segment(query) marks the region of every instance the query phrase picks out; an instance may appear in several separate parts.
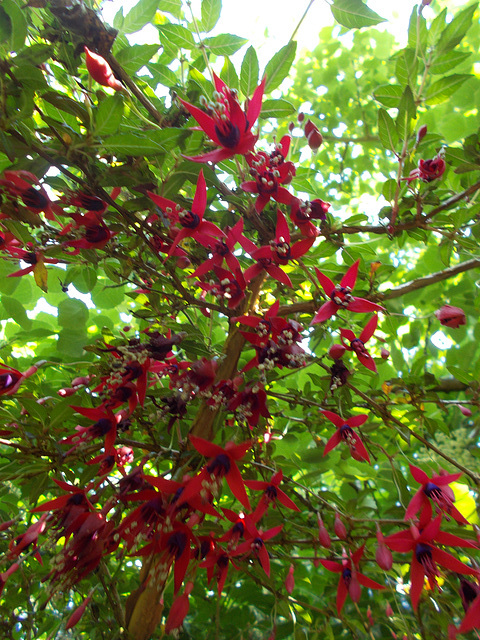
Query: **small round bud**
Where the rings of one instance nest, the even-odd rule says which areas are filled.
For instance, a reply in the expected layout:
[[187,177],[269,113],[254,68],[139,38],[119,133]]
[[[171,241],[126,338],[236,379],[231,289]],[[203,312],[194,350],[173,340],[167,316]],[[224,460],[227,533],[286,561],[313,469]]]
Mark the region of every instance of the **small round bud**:
[[297,119],[299,123],[301,123],[303,122],[305,118],[305,114],[301,112],[299,112],[297,116]]
[[427,125],[422,125],[419,129],[417,133],[416,141],[417,145],[418,145],[423,138],[424,138],[427,133]]

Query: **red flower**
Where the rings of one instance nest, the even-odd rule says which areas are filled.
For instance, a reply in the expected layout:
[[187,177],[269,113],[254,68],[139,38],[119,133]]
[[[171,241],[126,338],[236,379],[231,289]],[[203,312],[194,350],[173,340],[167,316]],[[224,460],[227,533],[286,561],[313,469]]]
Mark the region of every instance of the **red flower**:
[[[53,264],[57,264],[60,260],[52,258],[45,258],[42,252],[37,250],[33,251],[29,251],[16,248],[9,251],[13,255],[17,258],[30,265],[25,268],[9,274],[7,277],[20,277],[29,273],[33,272],[37,283],[42,281],[43,277],[43,272],[46,271],[45,267],[45,263]],[[46,291],[43,285],[41,288]]]
[[257,262],[246,270],[244,275],[247,282],[249,282],[264,269],[274,278],[287,286],[292,286],[289,276],[282,271],[278,265],[287,265],[289,260],[298,258],[304,255],[310,248],[314,242],[314,238],[303,239],[290,246],[290,233],[286,219],[283,213],[277,209],[276,239],[270,242],[270,245],[257,248],[255,244],[250,240],[246,238],[240,239],[242,246],[251,256]]
[[259,520],[267,510],[269,505],[272,504],[275,508],[277,499],[283,506],[296,511],[301,511],[295,504],[279,487],[280,484],[283,478],[283,472],[280,470],[271,477],[270,481],[246,480],[245,484],[249,489],[256,490],[262,490],[263,494],[254,512],[253,517],[255,521]]
[[252,442],[248,441],[238,445],[230,441],[223,448],[204,439],[191,435],[190,440],[195,449],[202,455],[211,458],[210,462],[203,468],[200,474],[190,480],[182,495],[182,500],[189,502],[190,498],[203,491],[211,491],[216,494],[223,478],[225,478],[232,492],[245,508],[251,510],[250,502],[246,493],[244,483],[236,462],[242,458],[251,446]]
[[434,312],[435,315],[442,325],[453,328],[457,328],[462,325],[466,325],[466,319],[464,311],[460,308],[446,304],[439,309]]
[[316,268],[315,269],[318,279],[325,293],[330,299],[321,306],[311,323],[312,324],[323,322],[337,313],[340,309],[344,309],[355,312],[361,313],[379,311],[384,311],[385,309],[379,305],[362,298],[355,297],[351,294],[356,282],[360,260],[357,260],[347,271],[341,280],[340,284],[335,285],[331,279],[326,276]]
[[214,82],[215,86],[214,101],[210,102],[205,101],[204,105],[211,115],[183,100],[179,100],[195,119],[211,140],[221,148],[198,156],[186,158],[198,162],[210,162],[217,163],[232,157],[237,154],[244,155],[252,150],[258,138],[251,130],[257,119],[261,110],[263,94],[266,78],[264,78],[253,94],[252,99],[248,101],[246,111],[242,110],[235,92],[228,88],[220,78],[214,74]]
[[224,259],[230,269],[234,272],[240,269],[240,263],[233,253],[234,246],[242,239],[246,239],[242,234],[244,222],[242,217],[231,230],[228,226],[225,230],[226,234],[225,238],[221,238],[214,243],[212,242],[208,244],[208,249],[214,254],[201,264],[189,277],[199,277],[205,274],[215,266],[221,267]]
[[86,66],[89,73],[96,82],[103,86],[107,86],[117,91],[125,90],[120,81],[116,79],[110,66],[106,60],[101,56],[91,51],[88,47],[84,46],[84,50],[86,55]]
[[42,361],[28,368],[25,372],[21,373],[21,372],[5,365],[0,368],[0,395],[11,395],[17,392],[22,382],[27,378],[37,372],[38,368],[44,361]]
[[318,128],[310,119],[306,123],[304,129],[305,136],[307,139],[308,146],[312,149],[312,151],[316,152],[322,144],[323,140],[323,137]]
[[352,457],[357,460],[371,462],[368,453],[359,435],[354,432],[353,429],[363,424],[367,419],[369,415],[363,414],[351,417],[345,421],[341,416],[327,410],[322,410],[321,413],[338,428],[337,430],[327,443],[324,450],[324,456],[343,441],[349,446]]
[[160,207],[164,213],[166,213],[172,222],[179,222],[182,228],[176,236],[166,257],[170,257],[179,243],[185,238],[190,237],[195,239],[206,247],[213,237],[224,237],[223,232],[213,223],[203,219],[204,214],[207,202],[206,182],[203,174],[203,170],[201,170],[198,177],[196,189],[190,212],[174,202],[148,191],[148,195],[152,201]]
[[343,346],[348,350],[355,352],[360,362],[368,369],[376,373],[376,366],[371,356],[365,347],[365,343],[372,337],[376,329],[378,322],[378,316],[374,315],[368,322],[358,337],[358,339],[352,331],[347,329],[340,329],[341,337]]
[[411,583],[410,593],[413,609],[417,610],[420,597],[426,577],[432,591],[437,585],[436,578],[440,576],[437,563],[452,571],[463,574],[476,575],[478,571],[469,567],[450,554],[436,547],[434,542],[444,545],[477,548],[474,544],[450,533],[440,531],[442,515],[438,515],[434,520],[427,523],[421,521],[419,527],[411,525],[409,529],[390,535],[384,539],[385,544],[394,551],[405,553],[412,551],[412,556],[410,577]]
[[247,284],[245,280],[240,268],[236,270],[235,275],[222,268],[215,266],[212,268],[219,279],[219,283],[211,282],[208,283],[198,282],[198,284],[205,292],[209,292],[220,298],[225,298],[228,302],[228,308],[232,309],[236,308],[241,301],[245,296],[245,291]]
[[267,395],[260,381],[255,383],[251,382],[242,392],[238,392],[232,399],[228,405],[228,409],[233,411],[237,410],[238,418],[245,420],[251,428],[257,426],[261,415],[266,418],[271,417],[267,407]]
[[246,325],[254,329],[256,333],[240,331],[244,338],[257,347],[261,347],[266,346],[271,336],[275,343],[281,343],[281,344],[297,342],[303,340],[300,332],[304,329],[299,323],[294,320],[287,320],[277,315],[280,304],[278,300],[268,309],[263,318],[255,316],[241,316],[231,319],[232,322],[238,322]]
[[427,160],[420,159],[417,168],[411,171],[408,177],[404,179],[410,182],[418,178],[427,183],[441,177],[445,171],[446,165],[444,160],[440,153],[435,158]]
[[[405,520],[411,519],[417,514],[420,509],[430,508],[430,500],[442,511],[452,517],[461,524],[469,524],[468,520],[457,510],[453,503],[455,499],[453,491],[448,485],[456,480],[462,475],[461,473],[449,474],[440,474],[430,477],[423,471],[414,465],[410,465],[410,470],[413,477],[416,481],[422,485],[415,494],[408,505],[405,515]],[[431,507],[428,515],[431,516]]]
[[176,598],[173,602],[165,625],[165,632],[168,636],[173,631],[181,627],[186,616],[189,610],[189,596],[194,586],[193,582],[188,582],[184,589],[184,593]]
[[291,221],[298,227],[302,235],[308,237],[316,237],[319,233],[316,226],[310,221],[314,219],[325,220],[328,211],[331,205],[319,199],[314,199],[313,201],[302,203],[297,197],[292,201],[290,216]]
[[[19,170],[13,171],[4,171],[4,178],[0,183],[11,196],[20,197],[27,208],[35,213],[43,212],[48,220],[55,220],[55,213],[62,214],[63,210],[58,205],[54,205],[50,200],[47,193],[36,176],[30,172],[23,170]],[[32,185],[36,185],[37,189]]]
[[77,214],[70,214],[75,221],[75,226],[71,223],[62,229],[60,235],[64,235],[72,230],[72,228],[78,229],[83,228],[82,238],[65,242],[65,246],[73,246],[75,250],[72,254],[78,253],[79,249],[103,249],[108,242],[115,234],[111,232],[101,218],[101,215],[95,211],[88,211],[85,215]]
[[291,138],[287,135],[281,139],[279,144],[275,145],[274,151],[269,154],[261,151],[256,154],[251,154],[246,157],[248,163],[250,167],[250,173],[256,180],[243,182],[240,186],[245,192],[258,194],[255,205],[256,213],[261,213],[272,197],[277,202],[289,205],[293,202],[294,196],[284,188],[279,185],[289,183],[295,174],[295,167],[293,163],[285,161],[289,149]]
[[262,567],[268,578],[270,575],[270,562],[269,555],[264,543],[266,541],[277,535],[283,529],[283,524],[272,528],[266,531],[258,530],[251,519],[246,518],[245,523],[246,529],[249,535],[248,539],[237,547],[231,556],[236,556],[253,553],[257,556]]
[[358,602],[361,595],[361,585],[371,589],[384,589],[385,587],[374,581],[358,571],[357,567],[363,555],[364,549],[364,545],[348,557],[344,549],[341,563],[328,560],[320,560],[321,564],[328,570],[333,572],[340,573],[340,577],[337,590],[337,596],[336,600],[337,612],[340,615],[348,593],[353,602]]

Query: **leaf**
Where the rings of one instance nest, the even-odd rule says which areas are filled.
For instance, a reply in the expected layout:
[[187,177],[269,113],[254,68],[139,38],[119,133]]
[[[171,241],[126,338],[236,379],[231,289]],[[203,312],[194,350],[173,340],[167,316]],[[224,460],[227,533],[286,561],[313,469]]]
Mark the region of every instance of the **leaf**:
[[79,330],[84,325],[85,325],[89,316],[89,312],[84,302],[77,299],[69,299],[61,301],[58,307],[58,323],[61,327],[65,327],[67,329],[70,327],[74,327]]
[[471,25],[473,16],[478,4],[476,1],[475,3],[461,11],[454,17],[441,34],[436,44],[438,52],[445,52],[450,50],[457,46],[462,40]]
[[1,302],[5,310],[11,319],[13,320],[24,329],[26,330],[30,329],[32,325],[32,321],[29,319],[23,306],[18,299],[13,298],[8,296],[2,295]]
[[117,307],[124,299],[124,291],[122,287],[103,286],[105,287],[99,288],[94,290],[91,295],[93,303],[98,307],[102,309],[109,309]]
[[248,40],[232,34],[219,34],[219,35],[204,39],[203,44],[205,47],[215,55],[219,55],[228,56],[232,55],[242,47]]
[[287,76],[295,58],[297,43],[293,41],[291,41],[279,50],[266,65],[263,76],[266,76],[265,93],[269,93],[278,87]]
[[151,22],[155,16],[158,5],[158,0],[141,0],[136,4],[132,8],[124,18],[121,28],[122,31],[127,34],[133,33],[143,28],[146,24]]
[[378,113],[378,125],[380,141],[385,148],[395,152],[398,144],[398,135],[394,121],[385,109],[380,109]]
[[12,34],[12,25],[11,20],[8,14],[2,6],[0,6],[0,44],[9,40]]
[[89,115],[85,107],[71,98],[59,92],[50,91],[41,95],[41,98],[51,104],[58,109],[77,117],[85,124],[89,124]]
[[165,65],[158,63],[153,63],[149,62],[147,66],[153,77],[156,83],[160,83],[164,86],[171,87],[175,86],[178,82],[175,73]]
[[442,74],[446,73],[472,56],[471,52],[452,51],[435,58],[429,69],[431,74]]
[[238,90],[239,86],[239,80],[236,71],[235,67],[227,55],[224,60],[224,64],[220,73],[220,77],[226,84],[226,85],[232,89]]
[[158,8],[160,11],[169,13],[176,18],[181,19],[182,17],[182,0],[159,0]]
[[38,65],[43,63],[51,57],[55,50],[52,45],[42,44],[35,44],[25,48],[19,52],[15,59],[15,64],[31,64]]
[[258,84],[259,76],[259,65],[256,52],[253,46],[250,46],[247,50],[243,59],[241,67],[240,80],[240,89],[244,96],[248,97],[252,95]]
[[164,25],[157,25],[158,30],[160,31],[162,44],[164,39],[180,48],[189,49],[193,49],[197,46],[194,40],[192,33],[184,27],[178,24],[168,23]]
[[129,75],[133,75],[149,62],[150,59],[157,53],[159,48],[158,45],[146,44],[135,44],[118,51],[116,57],[118,61]]
[[428,43],[428,32],[425,18],[421,15],[418,14],[418,8],[416,4],[412,10],[409,23],[408,34],[408,46],[415,51],[417,50],[417,42],[419,51],[425,51]]
[[374,98],[379,102],[389,108],[397,108],[403,92],[403,88],[399,85],[385,84],[381,85],[374,90]]
[[25,12],[18,3],[13,0],[2,0],[1,8],[8,16],[10,20],[10,46],[12,51],[16,51],[23,48],[24,46],[27,35],[27,22]]
[[442,78],[434,83],[428,88],[425,99],[426,104],[431,105],[436,105],[446,101],[462,85],[469,79],[474,76],[467,74],[454,74]]
[[296,112],[295,106],[286,100],[282,99],[276,99],[278,100],[271,99],[263,102],[260,117],[265,118],[274,118],[272,117],[280,118],[287,117],[291,115]]
[[412,129],[412,121],[416,116],[416,107],[412,92],[408,84],[402,95],[399,105],[398,116],[397,114],[396,125],[398,134],[401,140],[405,140],[410,136]]
[[222,6],[222,0],[202,0],[201,9],[201,20],[199,26],[200,30],[205,32],[209,32],[214,28],[218,21],[220,17]]
[[127,133],[121,133],[110,136],[104,140],[103,145],[106,150],[117,155],[149,156],[156,155],[167,152],[175,147],[181,137],[189,134],[189,132],[182,129],[169,128],[163,130],[149,131],[148,137]]
[[413,84],[414,86],[418,68],[418,59],[415,50],[408,48],[404,48],[396,58],[396,64],[395,73],[397,78],[402,85]]
[[470,386],[474,380],[469,372],[464,369],[466,368],[451,365],[446,367],[449,372],[458,380],[466,385]]
[[124,106],[123,101],[123,97],[118,92],[113,96],[108,96],[101,102],[99,107],[95,114],[95,124],[94,135],[106,135],[114,133],[119,127],[123,113]]
[[362,0],[335,0],[331,7],[332,14],[337,22],[348,29],[355,28],[360,28],[374,25],[386,21],[364,4]]
[[48,290],[47,282],[48,280],[48,272],[45,266],[42,255],[37,260],[37,262],[33,270],[34,279],[37,285],[42,291],[47,292]]

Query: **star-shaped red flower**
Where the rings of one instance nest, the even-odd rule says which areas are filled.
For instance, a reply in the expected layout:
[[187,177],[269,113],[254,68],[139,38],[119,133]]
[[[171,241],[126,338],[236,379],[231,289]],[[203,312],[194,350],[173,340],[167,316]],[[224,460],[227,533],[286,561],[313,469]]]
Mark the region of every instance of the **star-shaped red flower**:
[[359,435],[353,431],[354,428],[362,425],[368,418],[368,414],[363,414],[351,417],[346,420],[337,414],[327,410],[322,410],[321,413],[338,428],[326,444],[323,455],[326,455],[343,441],[349,446],[352,457],[357,460],[371,462],[368,453]]

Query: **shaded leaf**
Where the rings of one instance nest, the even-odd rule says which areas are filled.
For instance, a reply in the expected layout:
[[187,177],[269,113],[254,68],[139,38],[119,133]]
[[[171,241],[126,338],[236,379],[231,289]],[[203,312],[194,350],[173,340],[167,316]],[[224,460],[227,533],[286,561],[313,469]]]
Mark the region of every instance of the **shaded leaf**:
[[297,43],[293,41],[291,41],[279,50],[266,65],[263,76],[266,76],[265,93],[269,93],[278,87],[288,74],[295,58]]
[[245,96],[250,97],[253,93],[258,84],[259,78],[259,65],[257,55],[252,45],[247,50],[243,59],[241,67],[240,82],[240,89]]
[[355,28],[355,29],[375,25],[385,20],[380,16],[364,4],[362,0],[335,0],[333,4],[330,6],[333,16],[337,22],[348,29]]

